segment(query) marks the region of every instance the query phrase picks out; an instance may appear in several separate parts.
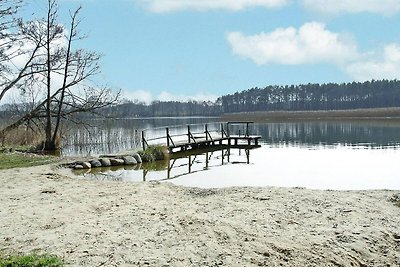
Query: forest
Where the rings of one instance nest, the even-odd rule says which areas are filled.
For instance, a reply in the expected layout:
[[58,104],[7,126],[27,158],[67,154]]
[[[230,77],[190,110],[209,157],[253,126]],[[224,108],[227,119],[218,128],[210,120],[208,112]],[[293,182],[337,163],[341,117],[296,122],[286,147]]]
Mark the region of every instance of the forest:
[[171,101],[167,102],[155,101],[148,105],[144,103],[128,101],[116,106],[104,108],[105,113],[111,116],[124,117],[134,116],[138,117],[165,116],[216,116],[228,113],[262,111],[317,111],[358,109],[400,107],[400,81],[396,80],[374,80],[361,83],[357,82],[337,84],[336,83],[295,85],[257,87],[227,95],[221,96],[214,102],[195,102],[197,101],[181,102]]

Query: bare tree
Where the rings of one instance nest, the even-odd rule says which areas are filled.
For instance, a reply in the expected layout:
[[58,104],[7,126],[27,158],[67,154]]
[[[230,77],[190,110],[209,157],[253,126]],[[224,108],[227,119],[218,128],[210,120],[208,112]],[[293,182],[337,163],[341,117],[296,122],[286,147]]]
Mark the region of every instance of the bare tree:
[[22,2],[21,0],[0,0],[0,103],[11,89],[15,90],[26,88],[26,79],[30,79],[33,75],[41,72],[43,68],[39,58],[43,57],[41,50],[44,44],[44,36],[38,33],[36,29],[39,25],[36,21],[24,22],[19,18],[15,17]]
[[3,63],[8,61],[9,56],[7,55],[6,51],[12,46],[12,42],[15,37],[12,33],[12,28],[16,26],[18,20],[14,16],[19,8],[21,4],[21,0],[0,0],[0,41],[1,39],[0,46],[0,65],[1,67],[0,71],[3,71]]
[[[28,112],[22,115],[10,125],[0,130],[0,137],[4,138],[9,131],[27,123],[34,121],[38,128],[43,127],[45,134],[45,139],[42,149],[51,150],[57,149],[57,141],[62,123],[67,120],[77,122],[77,114],[88,112],[95,112],[99,109],[117,103],[120,93],[113,93],[109,88],[95,86],[88,80],[100,72],[99,63],[100,55],[96,53],[73,48],[73,44],[85,37],[79,34],[78,28],[80,24],[78,17],[81,7],[70,13],[71,20],[68,33],[64,27],[57,22],[57,14],[58,10],[56,0],[47,0],[47,14],[45,18],[29,24],[24,29],[26,36],[33,40],[38,50],[29,67],[30,73],[25,80],[30,82],[31,86],[40,88],[42,84],[46,88],[45,98],[36,105]],[[63,84],[57,85],[55,78],[61,78]]]

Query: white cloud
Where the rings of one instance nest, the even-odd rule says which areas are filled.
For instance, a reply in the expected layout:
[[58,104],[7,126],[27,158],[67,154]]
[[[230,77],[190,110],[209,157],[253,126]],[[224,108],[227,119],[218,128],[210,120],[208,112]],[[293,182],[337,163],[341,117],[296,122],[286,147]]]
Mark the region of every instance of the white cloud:
[[290,0],[139,0],[146,8],[153,12],[157,13],[161,13],[177,11],[186,10],[196,10],[200,11],[218,9],[222,9],[235,11],[242,10],[248,8],[255,7],[274,8],[283,6],[287,4]]
[[232,32],[227,35],[227,39],[235,55],[250,59],[259,65],[274,63],[291,65],[321,63],[326,62],[340,64],[358,57],[357,48],[353,42],[336,33],[326,30],[324,24],[315,22],[303,24],[298,30],[292,27],[286,28],[279,28],[272,32],[266,33],[262,33],[250,36],[246,36],[242,33],[238,32]]
[[386,15],[392,15],[400,11],[400,0],[302,0],[305,7],[311,10],[316,11],[320,13],[336,15],[342,13],[359,13],[363,12],[376,13]]
[[185,102],[190,100],[199,101],[215,101],[218,97],[217,95],[205,93],[199,93],[195,95],[190,96],[188,95],[181,95],[183,94],[178,95],[169,93],[170,92],[163,91],[157,98],[157,100],[164,101],[176,101]]
[[360,81],[364,81],[374,79],[400,79],[400,45],[394,44],[389,44],[384,47],[383,52],[379,53],[373,56],[375,59],[366,58],[365,60],[356,62],[349,64],[346,68],[347,73],[355,80]]
[[135,101],[135,100],[146,103],[147,104],[151,103],[153,101],[153,97],[151,93],[147,91],[143,90],[131,91],[125,91],[127,90],[123,91],[123,98],[125,98],[129,100]]
[[198,93],[193,95],[174,94],[166,91],[161,92],[158,96],[154,96],[148,91],[143,90],[131,91],[126,91],[126,89],[123,93],[123,97],[129,100],[135,101],[136,100],[149,104],[154,100],[167,101],[176,101],[185,102],[190,100],[199,101],[215,101],[218,97],[217,95],[206,93]]
[[355,43],[342,35],[327,30],[323,24],[314,22],[305,24],[298,29],[292,27],[286,28],[280,28],[268,33],[262,33],[250,36],[247,36],[239,32],[233,32],[228,34],[227,39],[231,47],[234,54],[250,60],[259,65],[272,64],[292,65],[313,64],[323,63],[336,65],[341,70],[348,74],[351,78],[358,81],[362,81],[374,79],[400,79],[400,44],[391,44],[385,45],[381,51],[368,51],[362,54]]

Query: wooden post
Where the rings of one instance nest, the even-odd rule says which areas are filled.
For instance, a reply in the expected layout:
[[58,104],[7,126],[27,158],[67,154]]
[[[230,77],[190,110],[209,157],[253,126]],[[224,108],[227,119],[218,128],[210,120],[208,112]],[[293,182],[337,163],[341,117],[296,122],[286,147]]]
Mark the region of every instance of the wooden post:
[[221,129],[221,133],[223,139],[224,137],[224,130],[223,123],[220,124]]
[[167,145],[169,149],[170,146],[170,140],[169,133],[169,129],[167,126],[166,131]]
[[190,133],[190,125],[187,126],[188,132],[188,143],[192,142],[190,140],[191,131]]
[[189,162],[189,172],[187,173],[191,173],[192,167],[191,169],[192,165],[191,160],[191,156],[190,154],[188,158]]
[[170,161],[168,158],[168,164],[167,175],[167,179],[170,179],[171,177],[171,168],[172,170]]
[[145,139],[145,135],[143,129],[142,132],[142,144],[143,152],[146,148],[145,141],[146,143]]
[[249,135],[249,122],[247,122],[246,125],[246,137],[250,136]]
[[205,125],[205,131],[206,141],[208,141],[208,127],[206,123]]

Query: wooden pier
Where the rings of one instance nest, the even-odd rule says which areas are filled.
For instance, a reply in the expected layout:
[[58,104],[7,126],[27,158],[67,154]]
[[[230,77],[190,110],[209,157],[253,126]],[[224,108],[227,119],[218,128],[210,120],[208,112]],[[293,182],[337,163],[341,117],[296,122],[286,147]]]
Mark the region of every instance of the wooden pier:
[[[171,127],[165,127],[164,133],[162,136],[152,137],[146,137],[146,130],[142,131],[142,146],[144,150],[150,145],[165,145],[169,150],[172,153],[187,151],[195,149],[212,148],[245,148],[249,149],[259,147],[259,140],[261,136],[250,135],[250,131],[249,126],[254,122],[229,122],[225,123],[219,123],[219,129],[209,129],[209,124],[202,124],[200,128],[203,130],[198,130],[200,125],[187,125],[184,133],[180,132],[175,134],[171,132]],[[235,126],[240,126],[238,131],[238,127],[232,127]]]

